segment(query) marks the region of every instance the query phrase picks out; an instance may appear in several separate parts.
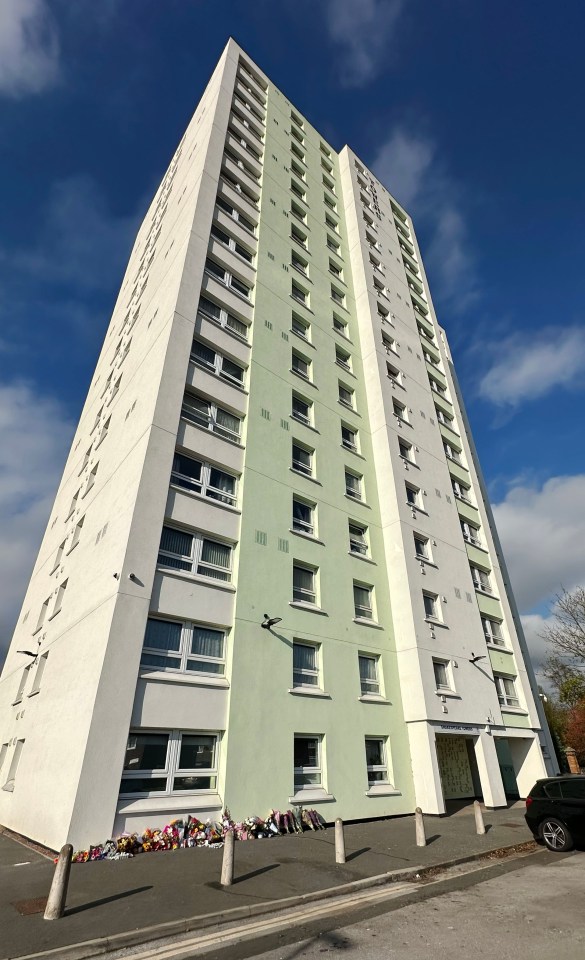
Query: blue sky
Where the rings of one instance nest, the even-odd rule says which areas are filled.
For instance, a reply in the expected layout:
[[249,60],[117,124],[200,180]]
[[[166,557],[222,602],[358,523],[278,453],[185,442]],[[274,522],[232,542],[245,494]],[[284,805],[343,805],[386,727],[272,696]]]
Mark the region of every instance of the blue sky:
[[585,583],[585,362],[583,213],[585,205],[582,41],[585,11],[580,0],[565,0],[560,13],[541,1],[472,3],[461,0],[294,0],[214,3],[206,0],[1,0],[0,6],[0,548],[0,656],[8,642],[122,276],[133,235],[230,33],[337,149],[347,141],[413,215],[439,319],[448,332],[518,601],[537,662],[543,651],[537,635],[557,590]]

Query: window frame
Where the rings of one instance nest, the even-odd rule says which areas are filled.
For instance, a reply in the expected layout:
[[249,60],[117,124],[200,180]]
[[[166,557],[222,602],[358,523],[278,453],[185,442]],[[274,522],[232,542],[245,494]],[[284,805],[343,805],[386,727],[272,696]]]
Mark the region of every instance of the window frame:
[[[450,661],[439,657],[432,657],[433,673],[435,684],[435,692],[439,693],[452,692],[454,691],[450,667]],[[437,668],[443,668],[445,681],[444,682],[439,679],[440,670]]]
[[369,557],[369,549],[368,526],[365,524],[348,518],[349,550],[350,554],[361,557]]
[[[195,731],[178,729],[142,730],[138,728],[131,728],[128,735],[128,744],[133,736],[167,736],[167,743],[164,769],[141,769],[129,772],[124,766],[120,783],[119,797],[124,799],[157,798],[173,796],[187,796],[196,794],[209,795],[216,794],[218,790],[220,739],[219,731]],[[208,738],[213,739],[213,765],[209,767],[180,768],[180,759],[183,736]],[[213,786],[192,790],[174,790],[174,779],[184,775],[195,777],[208,777],[216,782]],[[134,780],[165,781],[165,790],[135,791],[124,791],[123,786],[124,780],[129,781]]]
[[[374,586],[361,581],[353,580],[353,587],[354,611],[354,620],[372,622],[376,622],[375,613]],[[368,603],[358,603],[356,597],[356,589],[366,592],[368,596]]]
[[[181,418],[201,428],[214,433],[220,438],[241,445],[241,431],[243,422],[242,418],[225,409],[215,402],[199,395],[186,392],[184,395],[181,410]],[[218,416],[223,414],[231,418],[238,423],[238,432],[218,421]],[[206,404],[208,409],[207,415],[193,407],[192,411],[188,406],[189,401],[196,401],[202,404]]]
[[[494,671],[493,675],[500,706],[505,709],[522,709],[516,685],[517,676],[509,675]],[[513,691],[511,695],[506,688],[506,683],[510,683]]]
[[[249,336],[250,325],[236,317],[225,308],[211,300],[207,297],[202,295],[199,300],[197,310],[197,314],[220,327],[241,340],[248,342]],[[219,312],[217,316],[204,307],[203,304],[216,308]],[[243,328],[243,332],[239,328]]]
[[[157,568],[181,574],[205,578],[207,582],[212,581],[216,583],[232,583],[234,544],[215,537],[211,537],[199,530],[186,530],[168,523],[164,523],[161,533],[161,545],[165,530],[191,537],[191,549],[189,554],[180,554],[159,546],[157,557]],[[225,567],[202,559],[204,547],[206,543],[217,545],[228,549],[229,565]],[[165,558],[174,559],[184,564],[190,564],[191,567],[165,564]],[[227,576],[215,576],[205,570],[215,570],[219,573],[223,572]]]
[[[323,777],[323,735],[313,734],[299,734],[295,733],[293,744],[293,773],[294,795],[301,795],[305,792],[316,790],[321,790],[324,788]],[[317,762],[316,766],[295,765],[296,756],[296,752],[295,748],[297,740],[301,740],[314,741],[316,745],[316,752]],[[314,776],[318,779],[311,783],[303,783],[297,778],[305,776]]]
[[429,591],[422,590],[423,602],[423,606],[426,620],[434,622],[442,622],[439,595]]
[[[311,607],[318,607],[318,568],[304,562],[303,561],[293,560],[293,603]],[[295,570],[299,570],[310,574],[312,578],[312,589],[295,585]],[[312,597],[312,599],[307,599],[307,597]]]
[[[345,467],[344,473],[345,479],[345,495],[349,497],[352,500],[359,502],[365,502],[363,480],[363,475],[355,473],[355,472]],[[356,481],[356,485],[353,486],[347,482],[348,477],[352,478]],[[349,490],[353,490],[350,494]]]
[[[194,620],[179,620],[162,616],[148,616],[141,654],[140,669],[141,673],[163,672],[172,675],[187,677],[224,679],[226,674],[226,651],[228,631],[222,627]],[[179,645],[176,651],[147,644],[149,622],[153,621],[176,625],[180,628]],[[191,652],[196,629],[209,630],[221,635],[222,651],[222,657],[215,657]],[[178,665],[157,665],[143,663],[143,655],[155,657],[163,657],[167,653],[170,659],[178,661]],[[198,663],[207,663],[219,666],[218,670],[193,669],[188,666],[189,662]]]
[[[170,485],[189,491],[193,495],[200,496],[218,503],[223,503],[235,507],[237,503],[237,497],[238,477],[228,471],[195,456],[191,456],[175,449],[171,470]],[[201,475],[199,481],[187,474],[183,473],[175,467],[175,457],[181,457],[199,465],[201,469]],[[234,493],[228,493],[220,488],[214,486],[211,482],[211,473],[215,470],[234,481]]]
[[[210,276],[222,285],[233,292],[237,296],[251,303],[252,301],[252,294],[254,287],[238,277],[234,273],[207,255],[205,262],[204,269],[204,273]],[[219,271],[210,269],[209,264],[213,264]],[[219,270],[223,271],[223,277],[220,275]]]
[[[307,641],[296,638],[293,638],[293,653],[292,689],[297,690],[301,689],[322,690],[321,674],[320,651],[320,644]],[[314,658],[314,667],[295,666],[295,647],[298,648],[302,647],[312,651]],[[312,679],[302,680],[303,675]]]
[[[380,671],[380,656],[369,653],[358,652],[358,669],[360,681],[360,689],[362,697],[379,697],[383,695],[382,691]],[[366,676],[366,672],[361,669],[365,665],[365,661],[373,663],[373,669],[374,677]]]
[[[389,776],[388,749],[387,737],[381,737],[365,736],[366,767],[368,778],[368,788],[371,789],[380,786],[392,786]],[[368,742],[373,742],[381,744],[381,757],[383,762],[380,764],[369,764],[367,748]],[[381,778],[370,776],[376,773],[384,774]]]
[[[481,614],[481,621],[485,639],[488,644],[499,647],[506,647],[507,645],[502,629],[503,621]],[[494,633],[492,627],[495,624],[500,632],[498,633]]]
[[[291,530],[295,533],[305,536],[315,538],[316,536],[316,504],[310,501],[305,498],[293,493],[292,502]],[[309,511],[310,519],[306,520],[295,516],[295,505],[305,508]]]
[[[291,469],[292,471],[305,477],[315,478],[315,449],[299,441],[295,438],[292,438],[291,461]],[[306,464],[303,459],[298,457],[298,451],[308,455]]]
[[[238,362],[233,360],[198,337],[194,337],[191,345],[190,360],[196,365],[233,386],[241,389],[245,389],[246,381],[246,368]],[[193,351],[196,344],[213,354],[214,358],[213,363],[207,361]],[[236,377],[224,370],[224,363],[231,364],[241,372],[241,378]]]

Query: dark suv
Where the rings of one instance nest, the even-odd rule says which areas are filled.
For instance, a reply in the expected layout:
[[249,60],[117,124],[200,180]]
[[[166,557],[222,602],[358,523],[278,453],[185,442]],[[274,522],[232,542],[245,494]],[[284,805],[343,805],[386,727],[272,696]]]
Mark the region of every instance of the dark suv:
[[548,848],[554,851],[569,851],[577,844],[585,844],[585,775],[564,775],[553,778],[538,780],[527,797],[525,819],[535,838],[542,839]]

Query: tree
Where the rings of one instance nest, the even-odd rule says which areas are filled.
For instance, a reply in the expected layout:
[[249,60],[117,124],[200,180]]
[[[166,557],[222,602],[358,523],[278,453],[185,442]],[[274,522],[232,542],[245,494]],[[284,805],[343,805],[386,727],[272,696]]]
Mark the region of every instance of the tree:
[[566,743],[575,749],[578,761],[581,767],[585,767],[585,699],[575,705],[568,711],[564,734]]
[[577,587],[571,592],[563,590],[562,594],[556,596],[556,602],[553,612],[552,623],[546,627],[542,635],[549,643],[557,655],[573,658],[577,666],[585,667],[585,588]]
[[558,691],[560,701],[574,707],[585,698],[585,588],[577,587],[571,592],[563,590],[562,594],[557,595],[551,623],[546,627],[541,636],[550,646],[553,652],[545,662],[543,672]]

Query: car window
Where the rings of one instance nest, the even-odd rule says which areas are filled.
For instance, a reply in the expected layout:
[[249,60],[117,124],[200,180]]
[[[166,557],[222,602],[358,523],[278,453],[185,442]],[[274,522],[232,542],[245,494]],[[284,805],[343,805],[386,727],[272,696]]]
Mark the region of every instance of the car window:
[[561,798],[561,784],[557,782],[551,782],[553,783],[546,784],[544,788],[545,794],[550,798]]
[[562,792],[562,797],[566,799],[574,799],[585,800],[585,780],[576,780],[574,781],[564,781],[561,786]]

